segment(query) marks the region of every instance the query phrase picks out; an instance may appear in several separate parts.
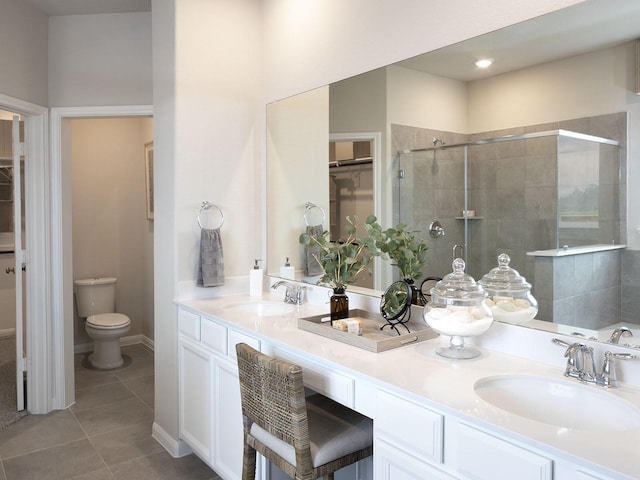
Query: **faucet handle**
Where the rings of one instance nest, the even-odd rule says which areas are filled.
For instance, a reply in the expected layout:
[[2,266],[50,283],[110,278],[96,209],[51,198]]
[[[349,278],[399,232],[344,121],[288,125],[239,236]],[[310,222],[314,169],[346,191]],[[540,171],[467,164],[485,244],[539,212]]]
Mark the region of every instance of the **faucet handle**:
[[304,293],[306,290],[306,286],[302,285],[300,285],[296,287],[295,294],[296,295],[295,302],[296,305],[302,305],[304,302]]
[[618,383],[614,359],[631,360],[636,358],[635,355],[627,353],[613,353],[609,351],[606,352],[601,375],[597,378],[597,383],[607,388],[616,388],[620,385]]
[[587,382],[591,383],[596,382],[597,374],[594,358],[594,350],[592,346],[581,345],[579,350],[582,354],[582,368],[579,377],[581,381]]
[[585,345],[580,343],[572,343],[572,344],[554,337],[551,341],[555,344],[566,348],[564,356],[567,360],[565,372],[565,376],[576,378],[580,378],[582,371],[582,364],[580,352]]
[[565,371],[565,375],[568,376],[578,378],[581,376],[583,367],[583,358],[579,354],[581,350],[584,345],[580,343],[573,343],[568,346],[566,350],[564,355],[567,359],[567,363]]

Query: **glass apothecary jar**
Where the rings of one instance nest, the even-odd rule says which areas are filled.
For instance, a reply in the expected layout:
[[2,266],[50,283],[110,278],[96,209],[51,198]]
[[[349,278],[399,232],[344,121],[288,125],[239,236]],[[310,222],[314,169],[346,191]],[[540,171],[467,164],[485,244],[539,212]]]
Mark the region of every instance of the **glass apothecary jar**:
[[501,322],[519,325],[529,321],[535,317],[538,311],[538,303],[531,293],[531,285],[514,269],[509,266],[510,257],[503,253],[498,256],[498,267],[494,268],[479,281],[480,284],[488,294],[487,303],[491,309],[494,319]]
[[428,325],[437,332],[443,335],[451,336],[450,346],[437,349],[437,353],[442,356],[455,359],[465,359],[474,358],[481,354],[478,350],[465,346],[464,337],[479,336],[491,326],[493,319],[491,311],[485,302],[487,294],[482,287],[469,275],[464,272],[465,262],[457,257],[452,264],[453,272],[447,275],[431,289],[431,299],[424,309],[424,318]]

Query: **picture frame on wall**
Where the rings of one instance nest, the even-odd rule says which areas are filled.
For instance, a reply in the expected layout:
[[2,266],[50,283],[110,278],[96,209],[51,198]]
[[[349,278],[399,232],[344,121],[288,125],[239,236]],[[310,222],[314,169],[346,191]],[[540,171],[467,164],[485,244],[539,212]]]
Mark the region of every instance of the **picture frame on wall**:
[[154,194],[153,169],[154,165],[153,152],[154,150],[152,141],[144,144],[145,172],[146,196],[146,216],[148,220],[154,220]]

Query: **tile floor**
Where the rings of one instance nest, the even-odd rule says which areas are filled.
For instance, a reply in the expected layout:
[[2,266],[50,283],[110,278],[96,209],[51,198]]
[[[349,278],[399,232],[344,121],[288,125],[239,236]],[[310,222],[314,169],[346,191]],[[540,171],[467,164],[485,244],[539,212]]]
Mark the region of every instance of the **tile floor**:
[[0,480],[126,480],[167,479],[220,480],[219,476],[194,455],[173,459],[151,436],[154,403],[153,352],[142,345],[123,346],[123,353],[132,360],[130,364],[112,371],[98,371],[85,368],[85,355],[75,355],[75,370],[76,403],[67,410],[52,412],[46,415],[29,415],[0,433]]

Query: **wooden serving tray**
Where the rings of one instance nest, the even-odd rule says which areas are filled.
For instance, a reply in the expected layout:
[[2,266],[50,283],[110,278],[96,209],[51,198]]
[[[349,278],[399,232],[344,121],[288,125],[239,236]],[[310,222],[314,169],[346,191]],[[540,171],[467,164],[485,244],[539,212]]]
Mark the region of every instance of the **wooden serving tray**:
[[410,333],[401,325],[396,326],[401,335],[388,326],[380,331],[380,327],[387,323],[382,316],[359,309],[349,310],[349,319],[360,318],[363,323],[363,331],[362,335],[340,331],[333,328],[329,321],[323,322],[321,320],[328,317],[329,313],[320,315],[298,318],[298,328],[369,351],[377,353],[433,338],[439,335],[425,323],[409,321],[406,325],[409,329]]

